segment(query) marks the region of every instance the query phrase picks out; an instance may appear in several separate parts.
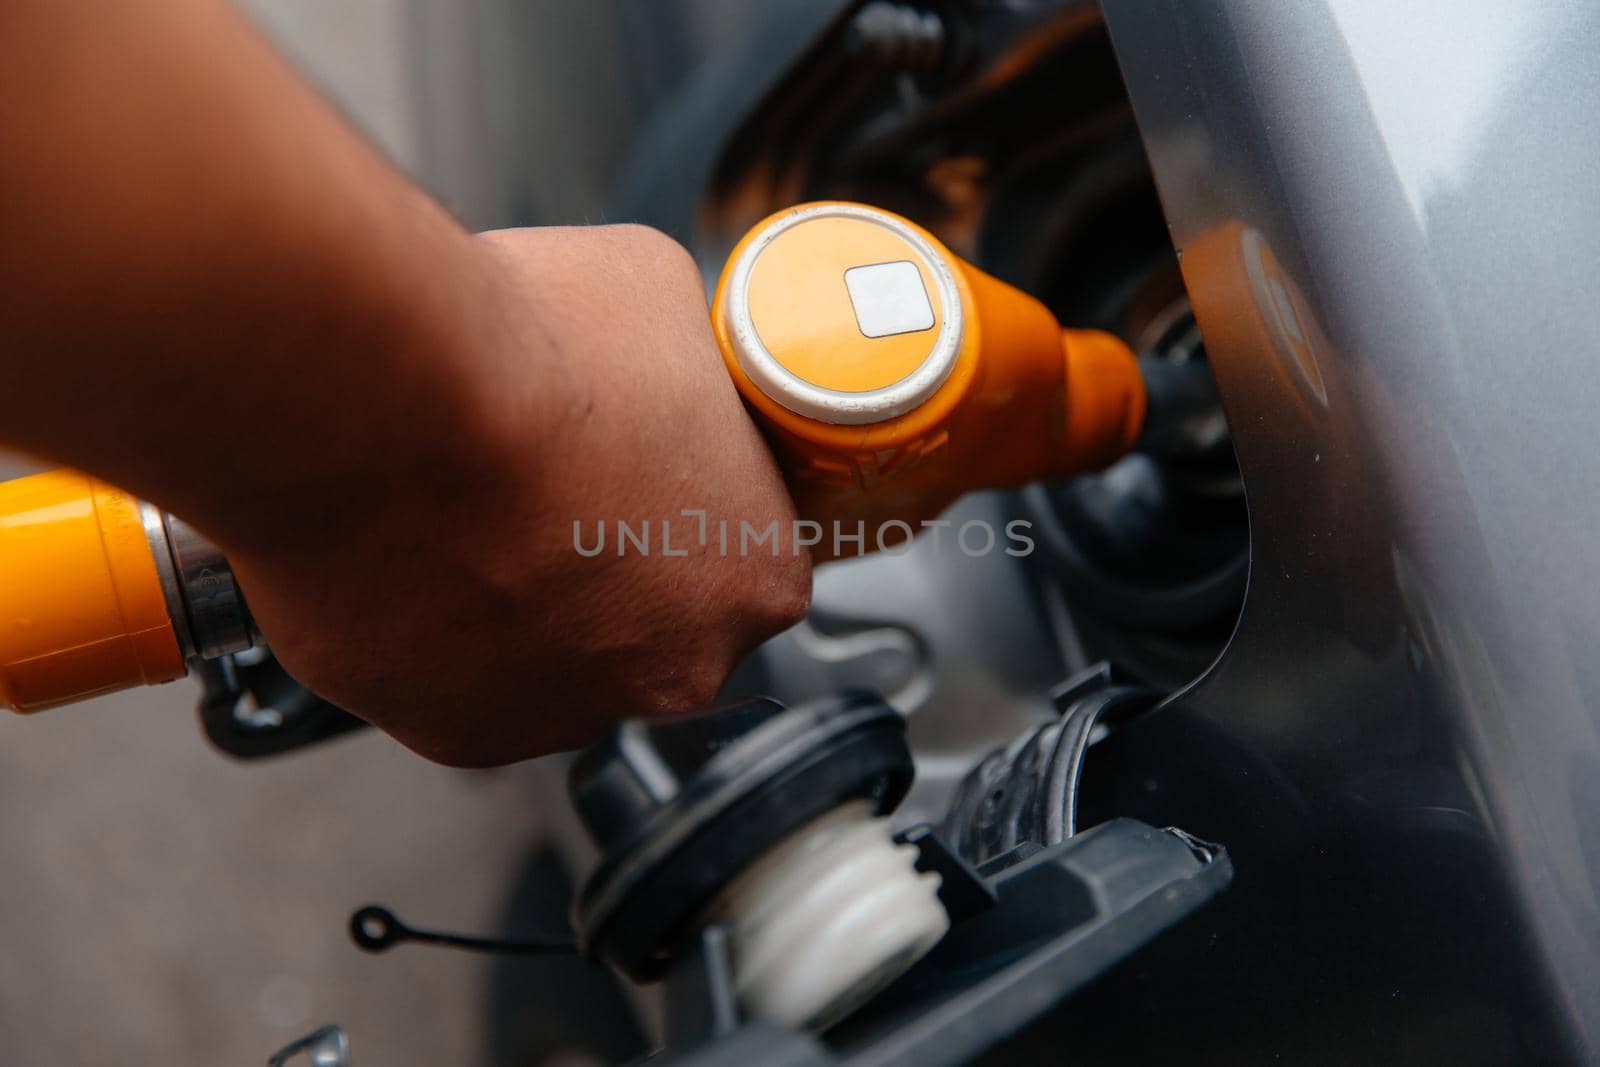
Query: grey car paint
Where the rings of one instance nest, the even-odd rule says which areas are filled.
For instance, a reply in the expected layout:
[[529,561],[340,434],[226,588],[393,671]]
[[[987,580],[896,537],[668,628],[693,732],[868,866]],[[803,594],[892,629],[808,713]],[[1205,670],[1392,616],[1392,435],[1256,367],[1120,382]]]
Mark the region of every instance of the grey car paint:
[[[1600,7],[1577,0],[1524,5],[1478,0],[1296,2],[1104,0],[1105,11],[1235,436],[1252,516],[1251,584],[1235,636],[1215,667],[1142,734],[1110,746],[1125,774],[1141,766],[1191,780],[1151,806],[1235,848],[1244,900],[1207,935],[1236,941],[1209,977],[1238,994],[1232,1007],[1261,1023],[1209,1042],[1253,1062],[1291,1053],[1305,1062],[1364,1062],[1384,1048],[1429,1062],[1600,1060],[1600,454],[1597,311],[1600,306],[1600,134],[1593,119],[1600,96]],[[1238,946],[1275,918],[1321,926],[1253,950]]]

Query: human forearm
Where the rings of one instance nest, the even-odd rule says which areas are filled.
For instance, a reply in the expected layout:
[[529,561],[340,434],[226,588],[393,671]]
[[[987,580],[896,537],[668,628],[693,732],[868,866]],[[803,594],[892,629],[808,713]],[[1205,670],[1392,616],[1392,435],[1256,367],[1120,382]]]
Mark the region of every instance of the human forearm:
[[469,364],[488,348],[478,335],[494,329],[493,284],[476,242],[365,145],[226,5],[205,0],[134,3],[0,3],[0,369],[0,441],[92,470],[180,512],[228,543],[291,536],[284,519],[325,503],[355,507],[390,472],[440,467],[440,447],[468,429],[482,376]]
[[0,441],[88,469],[179,514],[222,545],[272,651],[301,682],[436,760],[465,764],[499,763],[578,744],[618,716],[703,708],[742,654],[804,613],[811,561],[786,541],[766,555],[732,555],[705,543],[663,555],[579,555],[571,538],[574,521],[658,522],[713,505],[758,529],[791,527],[794,512],[778,469],[741,405],[712,339],[701,276],[684,249],[642,227],[536,229],[472,238],[375,155],[218,1],[0,3]]

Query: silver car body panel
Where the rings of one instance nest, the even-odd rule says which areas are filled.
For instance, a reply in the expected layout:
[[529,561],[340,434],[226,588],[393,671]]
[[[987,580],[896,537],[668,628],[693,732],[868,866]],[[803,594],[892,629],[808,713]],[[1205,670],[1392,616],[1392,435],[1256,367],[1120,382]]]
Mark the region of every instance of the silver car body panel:
[[[1484,0],[1264,2],[1260,0],[1104,0],[1105,11],[1235,437],[1251,509],[1252,563],[1247,601],[1229,649],[1174,706],[1259,761],[1271,780],[1254,803],[1288,812],[1308,842],[1340,834],[1412,841],[1385,854],[1372,899],[1351,903],[1379,925],[1407,913],[1394,899],[1422,895],[1447,914],[1459,938],[1503,937],[1527,949],[1534,997],[1558,1025],[1563,1056],[1600,1057],[1600,398],[1600,131],[1595,118],[1600,95],[1600,7],[1580,0],[1526,4]],[[1506,895],[1502,912],[1428,864],[1434,844],[1460,838]],[[1443,933],[1410,949],[1412,965],[1386,983],[1394,998],[1425,998],[1454,958]]]

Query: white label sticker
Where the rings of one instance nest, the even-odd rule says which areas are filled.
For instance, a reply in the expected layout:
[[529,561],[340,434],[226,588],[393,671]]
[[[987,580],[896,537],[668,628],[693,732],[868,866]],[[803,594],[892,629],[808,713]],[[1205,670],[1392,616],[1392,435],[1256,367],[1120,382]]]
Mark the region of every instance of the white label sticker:
[[917,265],[907,260],[858,266],[845,271],[844,279],[861,333],[870,339],[932,329],[934,325],[934,313]]

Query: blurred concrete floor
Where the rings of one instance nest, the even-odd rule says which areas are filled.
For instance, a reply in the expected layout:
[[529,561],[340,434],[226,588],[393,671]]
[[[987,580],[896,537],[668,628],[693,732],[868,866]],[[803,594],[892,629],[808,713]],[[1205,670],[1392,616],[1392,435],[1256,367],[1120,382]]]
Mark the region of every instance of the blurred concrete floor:
[[[183,682],[28,718],[0,714],[0,1063],[15,1067],[91,1064],[260,1064],[277,1047],[325,1020],[349,1029],[356,1063],[365,1067],[435,1067],[482,1062],[491,964],[460,953],[405,947],[377,958],[355,950],[345,934],[345,919],[356,905],[381,901],[419,925],[496,932],[515,879],[538,833],[538,804],[528,768],[462,773],[431,766],[370,731],[303,754],[247,766],[210,751],[194,719],[195,683]],[[419,116],[470,97],[437,92],[438,79],[472,77],[471,51],[425,48],[415,38],[419,12],[436,22],[456,5],[416,0],[250,0],[247,6],[366,130],[469,220],[484,225],[514,221],[515,208],[464,144],[423,137]],[[569,189],[610,165],[605,152],[569,159],[558,179]],[[435,81],[419,81],[416,59],[427,52]],[[550,6],[582,19],[583,3]],[[478,150],[494,143],[494,130],[479,130]],[[577,199],[557,209],[580,214],[586,206]],[[21,471],[0,457],[0,477]],[[546,1062],[586,1062],[558,1055]]]
[[16,1067],[74,1064],[257,1064],[275,1048],[323,1021],[338,1021],[350,1031],[358,1064],[397,1066],[481,1063],[490,964],[477,956],[404,946],[380,957],[352,947],[343,928],[352,908],[376,900],[416,923],[479,931],[497,931],[513,879],[537,835],[536,805],[524,770],[468,773],[433,767],[372,732],[272,762],[233,763],[209,748],[194,719],[195,686],[182,682],[28,718],[0,717],[0,1062]]

